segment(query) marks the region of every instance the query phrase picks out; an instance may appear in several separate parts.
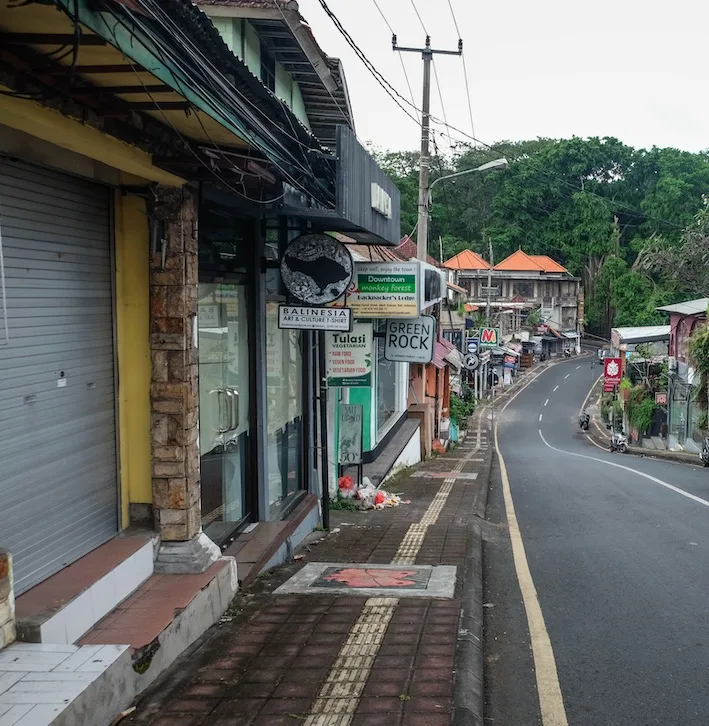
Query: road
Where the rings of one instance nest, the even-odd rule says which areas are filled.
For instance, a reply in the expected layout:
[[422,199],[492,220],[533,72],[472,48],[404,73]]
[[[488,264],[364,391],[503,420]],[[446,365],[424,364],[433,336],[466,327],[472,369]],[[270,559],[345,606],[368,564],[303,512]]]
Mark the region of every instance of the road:
[[[542,723],[592,726],[668,724],[686,726],[709,723],[709,690],[706,686],[709,646],[709,473],[701,468],[608,452],[591,445],[578,427],[578,412],[600,368],[591,369],[588,357],[563,362],[546,370],[514,399],[499,420],[499,442],[529,570],[543,616],[542,629],[532,627],[535,646],[532,651],[525,607],[535,600],[513,559],[501,478],[492,486],[486,537],[486,650],[489,723],[513,726]],[[534,667],[544,677],[539,699],[547,705],[545,721],[540,720]],[[549,675],[560,687],[563,704],[554,702]]]

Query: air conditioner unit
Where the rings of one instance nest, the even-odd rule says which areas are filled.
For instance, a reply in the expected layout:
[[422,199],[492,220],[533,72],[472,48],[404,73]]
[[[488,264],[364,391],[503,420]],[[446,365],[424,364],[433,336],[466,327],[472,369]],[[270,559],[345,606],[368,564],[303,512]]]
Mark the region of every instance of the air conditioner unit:
[[668,358],[668,369],[671,371],[676,371],[678,368],[678,363],[676,357],[672,356],[671,356],[669,357]]

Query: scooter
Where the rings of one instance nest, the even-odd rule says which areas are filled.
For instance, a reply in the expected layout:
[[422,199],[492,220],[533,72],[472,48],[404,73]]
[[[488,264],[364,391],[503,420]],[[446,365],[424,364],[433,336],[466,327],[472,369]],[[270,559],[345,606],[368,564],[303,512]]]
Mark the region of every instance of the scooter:
[[584,431],[588,431],[590,422],[590,415],[584,411],[579,418],[579,424],[580,428]]
[[613,433],[611,437],[610,446],[610,452],[618,452],[622,454],[626,454],[628,450],[628,446],[627,437],[622,433]]
[[709,438],[704,438],[704,442],[701,450],[699,454],[699,457],[704,467],[709,467]]
[[566,358],[570,358],[571,356],[571,351],[567,349],[564,352],[564,354]]

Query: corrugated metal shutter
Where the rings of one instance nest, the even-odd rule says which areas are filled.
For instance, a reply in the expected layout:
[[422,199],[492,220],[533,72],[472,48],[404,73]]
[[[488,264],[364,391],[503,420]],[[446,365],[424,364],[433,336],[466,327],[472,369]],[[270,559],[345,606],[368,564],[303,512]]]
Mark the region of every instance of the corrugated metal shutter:
[[114,536],[117,530],[117,468],[116,453],[110,196],[107,188],[49,170],[0,158],[0,232],[2,236],[8,328],[0,314],[0,545],[14,553],[16,592],[24,591]]

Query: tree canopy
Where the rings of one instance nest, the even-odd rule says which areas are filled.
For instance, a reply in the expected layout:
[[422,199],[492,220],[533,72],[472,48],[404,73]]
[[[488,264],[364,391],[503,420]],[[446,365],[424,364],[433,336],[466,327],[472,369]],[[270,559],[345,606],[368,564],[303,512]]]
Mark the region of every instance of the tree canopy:
[[[550,255],[583,281],[587,302],[587,325],[593,331],[606,335],[611,325],[638,325],[662,322],[654,308],[693,293],[709,281],[709,216],[703,196],[709,188],[709,153],[693,153],[671,148],[635,149],[614,138],[575,138],[561,140],[541,139],[517,142],[504,141],[487,148],[460,145],[452,156],[437,155],[431,158],[431,178],[475,168],[503,155],[511,162],[506,171],[474,174],[443,182],[434,188],[431,210],[429,252],[438,259],[440,238],[444,260],[467,247],[485,255],[484,234],[492,240],[497,261],[520,247],[529,253]],[[381,165],[393,179],[402,193],[402,230],[407,233],[415,228],[417,215],[418,154],[414,152],[375,152]],[[696,252],[697,233],[704,242],[703,252]],[[662,266],[672,259],[671,275]],[[679,254],[684,264],[677,264]]]

